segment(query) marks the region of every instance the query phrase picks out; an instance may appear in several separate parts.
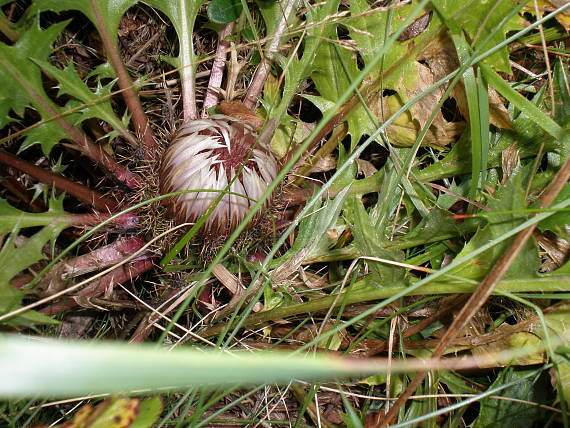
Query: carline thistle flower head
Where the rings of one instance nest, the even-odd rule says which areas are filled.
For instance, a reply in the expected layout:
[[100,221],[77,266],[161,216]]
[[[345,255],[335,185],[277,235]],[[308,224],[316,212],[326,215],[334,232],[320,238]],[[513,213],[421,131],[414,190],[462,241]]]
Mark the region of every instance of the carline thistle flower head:
[[160,189],[163,194],[185,190],[201,190],[197,192],[184,193],[167,199],[167,205],[172,216],[179,222],[194,222],[204,214],[219,195],[220,191],[229,190],[230,194],[225,194],[205,223],[204,230],[205,234],[216,233],[229,233],[235,229],[276,176],[278,171],[278,164],[270,148],[256,141],[256,134],[249,125],[231,117],[223,115],[214,115],[208,118],[190,121],[181,125],[171,145],[166,149],[160,168]]

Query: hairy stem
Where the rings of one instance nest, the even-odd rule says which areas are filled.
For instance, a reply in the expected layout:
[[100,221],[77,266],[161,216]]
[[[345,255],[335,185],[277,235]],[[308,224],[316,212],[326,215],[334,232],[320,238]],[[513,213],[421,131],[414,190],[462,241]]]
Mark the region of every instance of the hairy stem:
[[243,102],[246,107],[252,110],[254,110],[270,69],[271,62],[280,44],[284,32],[288,27],[288,20],[297,2],[296,0],[289,0],[285,7],[283,15],[271,40],[267,50],[263,54],[263,58],[256,71]]
[[219,34],[218,45],[215,58],[212,67],[202,110],[202,117],[206,117],[208,109],[216,105],[218,101],[218,93],[217,89],[221,87],[227,53],[230,43],[227,38],[231,33],[235,24],[232,22],[225,25]]

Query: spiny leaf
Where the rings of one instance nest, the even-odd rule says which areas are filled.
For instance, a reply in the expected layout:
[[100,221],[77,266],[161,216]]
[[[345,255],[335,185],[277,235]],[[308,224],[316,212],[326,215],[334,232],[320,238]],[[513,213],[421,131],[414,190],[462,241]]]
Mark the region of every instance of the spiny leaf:
[[[514,214],[499,214],[491,216],[488,224],[480,229],[471,239],[456,257],[460,258],[467,255],[492,240],[511,230],[526,219],[526,215]],[[524,177],[528,173],[528,169],[513,174],[507,183],[499,188],[488,204],[489,208],[493,211],[524,210],[526,206],[525,196]],[[480,279],[484,276],[503,253],[510,243],[507,241],[487,251],[452,271],[453,275],[471,279]],[[539,259],[535,244],[529,241],[525,246],[505,276],[506,279],[529,277],[537,276],[539,264]]]
[[506,400],[499,400],[494,397],[485,399],[481,401],[481,411],[473,426],[475,428],[497,428],[502,427],[506,424],[513,428],[522,428],[530,426],[543,419],[545,415],[543,410],[535,406],[529,406],[517,400],[521,400],[534,403],[541,400],[541,393],[544,391],[538,391],[536,381],[531,378],[524,379],[526,374],[530,374],[534,371],[528,370],[516,370],[510,367],[503,370],[496,379],[491,387],[498,386],[518,379],[522,380],[521,381],[497,394]]
[[[362,256],[375,257],[400,262],[404,259],[401,251],[385,249],[383,244],[385,240],[383,236],[383,232],[378,230],[375,225],[377,219],[372,218],[366,211],[360,199],[356,195],[349,198],[348,208],[345,212],[345,217],[348,217],[352,225],[351,229],[354,236],[354,244]],[[377,277],[375,283],[382,284],[386,286],[392,285],[403,280],[406,271],[400,267],[373,261],[368,261],[371,270]]]
[[283,256],[280,259],[286,260],[305,248],[307,252],[307,257],[314,257],[319,254],[328,250],[331,244],[328,238],[327,231],[333,228],[337,225],[338,218],[349,189],[348,185],[332,200],[326,202],[325,206],[316,206],[315,211],[301,222],[299,226],[299,231],[294,244],[292,248]]
[[79,76],[73,64],[69,64],[62,71],[45,61],[36,60],[35,62],[49,75],[58,81],[60,89],[58,95],[65,94],[73,96],[87,105],[81,109],[81,116],[79,122],[91,118],[98,118],[112,125],[115,130],[125,137],[130,138],[128,130],[113,110],[109,96],[115,83],[114,81],[102,86],[98,84],[96,90],[92,91],[87,85]]
[[[43,88],[41,70],[31,59],[46,60],[51,51],[51,45],[66,25],[67,21],[50,26],[45,30],[41,30],[38,23],[30,27],[12,47],[0,42],[0,126],[4,126],[15,120],[8,115],[11,109],[17,116],[23,116],[25,108],[32,107],[39,112],[43,119],[47,119],[51,116],[46,110],[46,106],[51,106],[55,108],[49,99]],[[30,134],[31,142],[26,142],[27,146],[40,141],[44,151],[47,155],[51,149],[65,134],[63,130],[52,121],[41,125]]]
[[[0,314],[4,314],[19,308],[25,293],[9,284],[9,281],[20,272],[45,258],[42,251],[45,245],[56,238],[63,229],[62,225],[53,225],[45,227],[31,237],[27,238],[22,245],[16,245],[15,241],[17,234],[16,232],[10,234],[3,244],[0,254]],[[22,315],[10,319],[6,323],[13,326],[27,325],[31,323],[53,323],[57,322],[40,313],[33,311],[27,311]]]
[[[555,233],[564,239],[568,239],[568,233],[566,228],[570,223],[570,212],[562,211],[563,212],[556,213],[541,222],[538,227],[542,231],[549,230]],[[561,191],[553,203],[557,203],[570,198],[570,184],[566,184]]]
[[50,199],[50,206],[48,211],[43,213],[30,213],[22,211],[12,206],[5,200],[0,197],[0,215],[2,219],[0,222],[0,234],[13,232],[22,228],[42,226],[61,224],[59,225],[68,225],[70,221],[65,218],[69,215],[63,209],[63,197],[57,198],[52,196]]
[[[4,199],[0,199],[0,215],[3,219],[0,223],[0,235],[8,233],[0,250],[0,314],[5,314],[20,307],[21,300],[25,297],[25,293],[10,285],[10,280],[24,270],[45,258],[43,252],[47,244],[54,243],[59,234],[69,225],[64,216],[68,215],[63,209],[63,196],[59,198],[52,196],[49,202],[50,209],[45,213],[27,213],[19,210],[9,204]],[[14,326],[33,323],[52,323],[57,322],[42,314],[34,311],[27,311],[23,315],[10,319],[7,323]],[[30,237],[24,238],[19,236],[19,229],[27,227],[45,226]],[[24,239],[23,244],[17,241]]]

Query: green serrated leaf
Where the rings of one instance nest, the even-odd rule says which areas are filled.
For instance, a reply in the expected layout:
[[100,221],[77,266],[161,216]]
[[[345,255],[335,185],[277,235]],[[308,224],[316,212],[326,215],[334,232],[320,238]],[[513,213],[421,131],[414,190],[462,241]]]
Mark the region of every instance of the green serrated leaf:
[[[370,217],[360,199],[356,195],[349,198],[348,205],[349,209],[345,210],[345,215],[351,224],[351,230],[354,237],[354,244],[362,256],[375,257],[403,263],[404,259],[402,252],[397,250],[389,250],[385,248],[383,233],[376,228],[376,221]],[[367,261],[371,270],[377,277],[375,282],[387,286],[393,285],[400,282],[404,279],[405,271],[403,268],[384,263],[372,261]]]
[[[38,111],[43,119],[48,119],[52,115],[46,109],[46,105],[57,110],[43,89],[41,70],[32,60],[46,60],[51,51],[51,45],[69,21],[65,21],[51,26],[44,30],[40,30],[38,22],[22,34],[18,41],[13,45],[0,44],[0,127],[15,120],[8,115],[11,110],[18,116],[23,116],[25,108],[32,107]],[[43,130],[32,134],[32,139],[41,143],[38,133],[43,136],[53,131],[52,140],[56,141],[52,144],[45,142],[43,146],[47,151],[57,143],[62,134],[54,125],[42,124]]]
[[413,230],[404,237],[399,239],[399,241],[416,241],[431,242],[437,240],[438,237],[449,235],[450,236],[455,236],[459,234],[457,226],[451,216],[450,212],[437,208],[432,208],[430,212],[430,216],[423,218],[419,224],[415,226]]
[[328,101],[336,100],[348,87],[358,73],[358,69],[356,65],[356,58],[353,52],[340,48],[336,47],[331,43],[322,43],[317,50],[313,64],[314,70],[311,75],[311,77],[321,97]]
[[508,388],[497,393],[498,396],[512,399],[499,400],[493,397],[484,399],[480,402],[480,413],[473,426],[475,428],[500,428],[506,425],[513,428],[525,428],[533,425],[535,421],[538,422],[545,416],[544,411],[535,406],[530,406],[517,400],[521,400],[534,403],[541,400],[540,391],[537,395],[535,380],[531,378],[524,379],[527,375],[537,371],[527,370],[516,370],[510,367],[503,370],[495,380],[491,388],[520,379],[521,381]]
[[45,122],[35,127],[30,129],[25,132],[25,137],[19,148],[19,153],[37,144],[41,146],[43,153],[47,156],[50,154],[52,149],[63,139],[69,137],[57,122],[49,121],[50,122]]
[[[492,240],[511,230],[525,220],[527,216],[523,214],[498,214],[489,217],[489,223],[480,229],[476,233],[457,256],[457,258],[463,257]],[[506,184],[499,188],[493,198],[489,201],[488,206],[492,211],[524,210],[526,206],[525,194],[526,190],[523,172],[518,172],[512,176]],[[479,280],[486,274],[508,247],[513,240],[508,240],[499,245],[470,260],[466,263],[451,272],[452,275]],[[540,261],[538,255],[535,243],[528,241],[506,275],[505,279],[536,277]]]
[[[25,295],[24,292],[10,285],[10,280],[24,270],[45,258],[43,251],[46,245],[54,242],[57,237],[69,224],[63,218],[68,214],[63,211],[63,195],[61,198],[50,197],[50,210],[45,213],[26,213],[11,206],[4,199],[0,199],[0,235],[5,236],[0,253],[0,314],[4,314],[18,308]],[[42,314],[34,311],[28,311],[23,314],[7,321],[6,324],[14,327],[58,322]],[[29,237],[19,237],[19,230],[24,227],[30,227],[44,225],[41,230]]]
[[[389,10],[373,12],[373,7],[367,0],[351,0],[350,5],[351,18],[347,20],[349,33],[351,37],[357,44],[364,63],[368,64],[382,47],[386,38],[400,28],[405,20],[414,8],[412,4],[396,8],[391,19]],[[393,44],[391,48],[384,56],[383,60],[371,74],[369,79],[374,79],[404,57],[408,49],[404,43],[398,42]],[[386,76],[384,82],[384,87],[396,90],[398,89],[400,79],[415,79],[412,70],[406,70],[414,64],[416,58],[409,58],[399,65],[403,71]]]
[[[438,12],[445,14],[446,21],[454,21],[459,29],[465,32],[471,42],[471,49],[484,50],[489,49],[505,40],[505,34],[511,31],[519,30],[523,28],[516,17],[502,27],[498,27],[503,19],[518,3],[514,0],[475,0],[459,3],[453,0],[437,1],[437,8]],[[506,46],[484,60],[485,64],[491,65],[498,71],[511,74],[508,49]],[[485,45],[480,44],[489,34],[493,35]]]
[[[554,214],[541,222],[538,225],[539,230],[544,231],[548,230],[553,232],[562,238],[566,239],[568,238],[567,225],[570,225],[570,212],[566,211],[562,211]],[[554,204],[570,198],[570,184],[565,184],[564,186],[553,203]]]
[[92,91],[87,85],[79,76],[73,64],[69,64],[62,71],[45,61],[35,60],[36,63],[49,75],[58,81],[59,85],[59,91],[58,95],[66,94],[74,97],[86,105],[81,109],[79,121],[85,120],[89,118],[98,118],[110,124],[118,133],[127,138],[131,138],[129,131],[124,125],[121,120],[114,112],[110,100],[110,96],[115,80],[103,86],[98,84],[96,90]]
[[27,238],[23,244],[16,246],[15,241],[14,234],[5,242],[0,253],[0,283],[6,283],[20,272],[37,262],[45,258],[42,252],[44,246],[58,236],[60,232],[65,228],[61,225],[45,226],[38,232],[29,238]]
[[[18,306],[22,299],[24,295],[22,291],[12,286],[6,282],[0,282],[0,314],[6,313],[12,310]],[[4,247],[0,252],[0,267],[3,260]],[[3,244],[6,245],[11,245],[8,241]]]
[[62,206],[63,196],[59,198],[52,197],[50,200],[50,208],[47,212],[41,213],[30,213],[22,211],[12,206],[5,200],[0,197],[0,214],[2,221],[0,221],[0,234],[15,232],[22,228],[53,225],[61,224],[65,226],[69,224],[68,214],[64,211]]
[[327,201],[323,206],[315,206],[315,211],[301,222],[299,226],[299,230],[294,244],[285,255],[279,259],[286,260],[294,256],[300,251],[306,251],[306,257],[315,257],[319,254],[324,253],[330,248],[331,244],[328,238],[327,231],[335,227],[350,186],[347,186],[332,200]]
[[243,8],[241,0],[212,0],[208,7],[207,13],[210,20],[216,23],[223,24],[227,24],[236,20],[241,15]]
[[[313,64],[314,70],[311,75],[311,77],[316,86],[320,96],[307,96],[323,113],[335,107],[334,101],[346,90],[357,75],[359,71],[357,65],[355,52],[350,51],[336,46],[332,43],[322,43],[317,50]],[[376,129],[376,125],[371,119],[361,104],[358,104],[347,116],[348,132],[351,136],[352,146],[356,145],[363,135],[372,133]]]

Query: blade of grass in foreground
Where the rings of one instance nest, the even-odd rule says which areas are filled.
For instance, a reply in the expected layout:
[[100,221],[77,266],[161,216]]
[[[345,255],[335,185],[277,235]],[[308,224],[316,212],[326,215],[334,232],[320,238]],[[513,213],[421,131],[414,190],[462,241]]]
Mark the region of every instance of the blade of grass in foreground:
[[[37,397],[71,397],[89,394],[114,393],[147,393],[151,391],[186,390],[190,387],[211,389],[222,386],[250,385],[273,383],[287,383],[294,379],[326,381],[344,377],[366,376],[388,370],[388,361],[384,359],[353,359],[336,357],[324,354],[305,356],[298,354],[270,352],[234,352],[206,351],[194,349],[176,349],[170,352],[153,346],[131,345],[111,343],[95,343],[52,341],[42,341],[7,335],[0,337],[0,398]],[[390,372],[404,372],[431,369],[455,369],[479,367],[499,358],[514,358],[538,351],[534,346],[526,349],[518,349],[505,353],[440,361],[435,365],[428,359],[395,360],[391,362]]]

